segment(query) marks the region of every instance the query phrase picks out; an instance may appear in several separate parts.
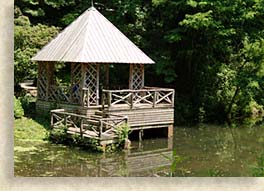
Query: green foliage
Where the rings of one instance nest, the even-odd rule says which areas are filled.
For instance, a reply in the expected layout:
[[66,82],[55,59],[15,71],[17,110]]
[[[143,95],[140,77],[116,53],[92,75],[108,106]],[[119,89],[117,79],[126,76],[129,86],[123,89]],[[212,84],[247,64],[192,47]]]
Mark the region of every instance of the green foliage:
[[14,95],[14,117],[16,118],[20,118],[24,116],[24,111],[21,103],[19,99],[17,99]]
[[29,60],[37,53],[37,51],[41,48],[51,40],[58,32],[58,28],[54,27],[50,27],[45,25],[40,24],[33,26],[30,23],[27,17],[23,16],[19,16],[19,17],[15,19],[15,25],[14,32],[15,30],[14,38],[15,42],[14,53],[14,65],[15,85],[22,81],[26,79],[32,79],[37,77],[37,65]]
[[67,127],[66,127],[63,125],[62,125],[57,128],[52,129],[49,134],[49,140],[50,140],[55,143],[66,143],[68,139],[67,134]]
[[264,154],[261,154],[258,158],[257,166],[253,168],[252,169],[252,175],[255,177],[264,177]]
[[31,115],[35,114],[35,109],[36,97],[33,97],[31,94],[27,93],[24,96],[20,97],[19,96],[19,101],[20,101],[22,106],[24,110],[26,115]]
[[124,145],[125,141],[128,139],[129,135],[131,132],[131,130],[128,124],[123,124],[125,125],[118,126],[116,129],[116,133],[118,137],[118,143],[122,145]]
[[172,153],[172,156],[170,157],[167,156],[162,154],[162,156],[171,162],[171,164],[169,176],[171,177],[176,175],[176,171],[178,170],[178,164],[182,162],[184,159],[178,155],[177,156],[177,152],[175,148]]

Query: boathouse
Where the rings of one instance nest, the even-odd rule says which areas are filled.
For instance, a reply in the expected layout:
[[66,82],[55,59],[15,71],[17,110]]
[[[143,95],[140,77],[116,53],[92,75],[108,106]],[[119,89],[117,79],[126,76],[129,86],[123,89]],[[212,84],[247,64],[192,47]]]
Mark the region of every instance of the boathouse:
[[[127,122],[132,130],[140,130],[141,133],[144,129],[163,128],[167,129],[168,136],[172,136],[173,132],[174,114],[174,90],[165,88],[155,87],[147,87],[144,83],[144,66],[155,64],[153,61],[121,32],[95,8],[91,7],[82,14],[44,47],[32,58],[32,61],[36,61],[38,65],[37,100],[36,108],[39,113],[44,112],[51,111],[51,127],[57,127],[61,124],[66,124],[69,134],[81,133],[81,136],[98,139],[103,142],[111,142],[115,137],[116,128]],[[109,75],[111,79],[111,73],[109,73],[109,65],[114,65],[117,67],[124,65],[128,65],[129,75],[126,89],[109,89]],[[56,66],[62,64],[70,66],[70,84],[66,87],[59,85],[56,80]]]

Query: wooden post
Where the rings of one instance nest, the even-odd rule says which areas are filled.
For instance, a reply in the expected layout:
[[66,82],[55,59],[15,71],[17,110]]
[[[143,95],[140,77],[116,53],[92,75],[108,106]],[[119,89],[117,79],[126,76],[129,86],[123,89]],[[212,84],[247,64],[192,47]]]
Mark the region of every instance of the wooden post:
[[90,88],[88,86],[87,91],[86,100],[87,98],[86,102],[87,100],[87,105],[89,108],[90,104]]
[[155,108],[156,104],[157,93],[158,92],[154,91],[153,100],[153,108]]
[[83,137],[83,119],[81,119],[80,129],[80,133],[82,139]]
[[142,129],[140,130],[139,131],[139,141],[141,142],[142,141],[143,133],[143,129]]
[[37,83],[37,90],[38,88],[37,95],[37,99],[40,99],[41,98],[40,91],[40,82],[41,76],[40,76],[42,71],[41,70],[40,62],[37,62],[38,66],[38,70]]
[[46,87],[45,92],[46,90],[45,95],[45,100],[48,101],[49,97],[49,90],[50,86],[49,81],[49,76],[48,72],[49,74],[48,67],[48,63],[47,62],[43,62],[44,67],[46,72],[45,75],[46,73],[46,81],[47,79],[46,84],[47,82]]
[[129,75],[129,89],[133,89],[133,64],[130,64]]
[[97,74],[96,79],[96,105],[99,105],[99,82],[100,78],[99,73],[100,68],[99,64],[96,64],[96,69],[97,71],[96,76]]
[[51,119],[50,124],[51,122],[51,128],[55,128],[53,127],[54,121],[53,116],[53,112],[51,112]]
[[173,129],[174,129],[173,125],[174,124],[168,126],[168,138],[173,137]]
[[169,137],[168,140],[168,149],[172,150],[173,148],[173,137]]
[[109,88],[109,64],[106,64],[105,67],[105,71],[106,79],[105,80],[106,84],[105,84],[107,91]]
[[172,105],[174,108],[175,95],[175,91],[173,89],[172,100]]
[[101,120],[99,120],[99,137],[101,141],[102,132],[102,128],[103,124]]
[[130,105],[130,109],[134,108],[133,107],[133,94],[135,93],[131,92],[130,94],[131,94],[129,99]]
[[46,97],[47,101],[51,93],[51,86],[54,85],[54,63],[52,62],[48,63],[50,62],[45,62],[47,74],[47,87],[46,92],[47,90],[46,94],[47,98]]
[[108,109],[110,109],[112,100],[112,96],[111,92],[108,92],[108,99],[107,100],[108,104],[107,102],[108,106]]
[[101,102],[102,108],[103,113],[104,113],[105,107],[105,94],[102,90],[102,98]]
[[145,65],[141,64],[141,69],[142,75],[141,73],[142,77],[142,87],[141,87],[142,89],[145,85],[144,82],[145,78],[144,71],[144,66]]

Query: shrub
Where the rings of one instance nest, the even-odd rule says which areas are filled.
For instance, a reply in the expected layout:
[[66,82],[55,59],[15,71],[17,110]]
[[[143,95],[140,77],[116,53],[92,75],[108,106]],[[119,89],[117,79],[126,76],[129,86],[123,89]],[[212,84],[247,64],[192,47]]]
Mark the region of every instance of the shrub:
[[50,140],[56,143],[65,143],[67,140],[67,127],[63,125],[60,126],[60,127],[52,129],[50,132],[49,136],[49,140]]
[[35,108],[36,98],[31,95],[32,94],[27,93],[22,97],[20,97],[18,98],[21,103],[22,106],[25,112],[25,114],[33,114],[35,112]]
[[16,118],[20,118],[24,116],[24,111],[22,107],[22,105],[19,99],[17,99],[14,95],[14,117]]
[[127,140],[129,135],[131,132],[131,131],[130,127],[126,124],[119,126],[117,129],[116,133],[118,137],[118,141],[120,144],[124,144],[126,140]]

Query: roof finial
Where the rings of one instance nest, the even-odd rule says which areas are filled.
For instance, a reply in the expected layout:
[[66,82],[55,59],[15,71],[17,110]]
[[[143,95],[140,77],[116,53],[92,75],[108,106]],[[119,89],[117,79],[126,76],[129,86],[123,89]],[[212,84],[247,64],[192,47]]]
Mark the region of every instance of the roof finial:
[[94,7],[94,5],[93,0],[91,0],[91,6]]

